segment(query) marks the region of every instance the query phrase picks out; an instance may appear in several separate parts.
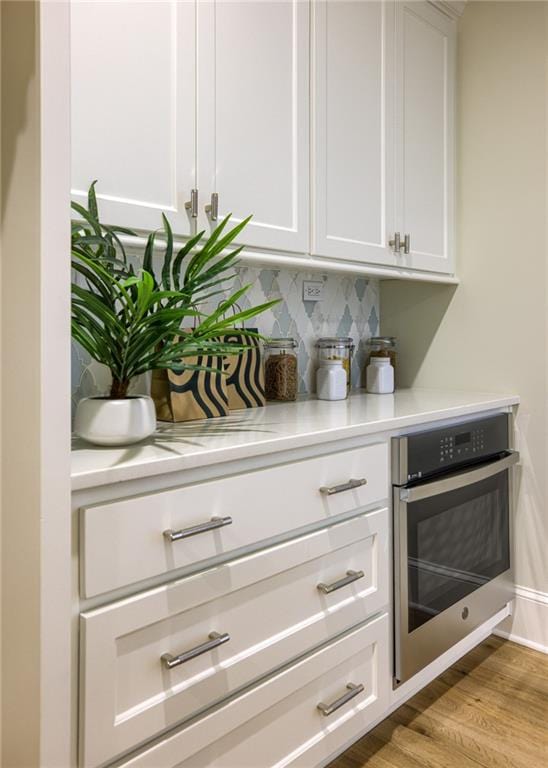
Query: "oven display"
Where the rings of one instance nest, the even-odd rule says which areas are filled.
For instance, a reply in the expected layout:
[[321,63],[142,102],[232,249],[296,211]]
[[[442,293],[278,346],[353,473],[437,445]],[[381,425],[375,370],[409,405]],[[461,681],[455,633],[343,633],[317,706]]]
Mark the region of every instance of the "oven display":
[[471,438],[471,434],[472,433],[468,432],[466,433],[462,433],[455,436],[455,440],[454,441],[456,446],[462,445],[470,442]]
[[480,420],[463,423],[430,432],[418,433],[407,436],[407,464],[405,473],[400,479],[401,483],[423,480],[441,471],[453,468],[470,461],[477,462],[482,459],[501,454],[508,448],[508,419],[506,414],[499,415]]

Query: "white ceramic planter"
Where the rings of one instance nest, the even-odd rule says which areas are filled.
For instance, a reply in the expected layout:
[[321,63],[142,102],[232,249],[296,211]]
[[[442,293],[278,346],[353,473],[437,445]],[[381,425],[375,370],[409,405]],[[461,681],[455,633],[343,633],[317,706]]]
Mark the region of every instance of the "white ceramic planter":
[[78,404],[75,416],[74,430],[76,434],[89,442],[100,445],[125,445],[138,442],[148,437],[156,430],[156,415],[153,400],[147,396],[137,396],[123,399],[95,398],[84,398]]

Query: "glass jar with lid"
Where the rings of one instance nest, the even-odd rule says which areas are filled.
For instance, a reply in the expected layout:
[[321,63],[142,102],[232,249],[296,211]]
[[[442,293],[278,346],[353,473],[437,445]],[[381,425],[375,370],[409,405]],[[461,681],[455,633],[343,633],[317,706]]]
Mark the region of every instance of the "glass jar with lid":
[[264,351],[265,359],[264,363],[265,371],[265,392],[267,400],[288,401],[296,401],[298,386],[298,371],[296,351],[297,344],[294,338],[272,338],[266,341]]
[[381,357],[386,357],[390,358],[390,363],[396,372],[396,361],[397,351],[396,338],[389,336],[377,336],[368,339],[366,345],[366,357],[364,367],[364,371],[366,371],[372,357],[380,358]]
[[319,364],[322,365],[322,362],[332,360],[341,360],[347,379],[347,393],[351,388],[351,378],[352,360],[354,349],[354,343],[352,337],[321,337],[317,342]]

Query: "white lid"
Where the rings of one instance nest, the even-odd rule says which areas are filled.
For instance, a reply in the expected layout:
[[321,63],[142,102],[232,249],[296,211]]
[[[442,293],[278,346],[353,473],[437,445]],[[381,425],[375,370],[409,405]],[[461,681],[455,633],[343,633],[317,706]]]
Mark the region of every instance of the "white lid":
[[389,357],[373,357],[373,355],[370,359],[370,363],[377,364],[390,365],[391,361]]

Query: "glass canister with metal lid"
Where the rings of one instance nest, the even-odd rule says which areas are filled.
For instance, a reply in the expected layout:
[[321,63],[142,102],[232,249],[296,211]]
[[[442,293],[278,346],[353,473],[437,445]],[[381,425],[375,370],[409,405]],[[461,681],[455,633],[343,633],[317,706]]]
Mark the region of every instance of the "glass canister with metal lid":
[[290,401],[296,400],[298,387],[298,371],[296,349],[298,345],[293,338],[271,338],[266,341],[264,350],[265,358],[265,392],[267,400]]
[[389,357],[391,364],[394,369],[394,373],[396,373],[396,368],[397,346],[395,337],[387,336],[377,336],[368,339],[366,345],[366,357],[364,365],[364,373],[366,370],[372,357]]
[[351,384],[352,359],[354,351],[354,343],[352,337],[321,337],[317,343],[319,363],[321,365],[323,361],[336,360],[341,360],[344,369],[347,377],[347,392],[350,390]]

